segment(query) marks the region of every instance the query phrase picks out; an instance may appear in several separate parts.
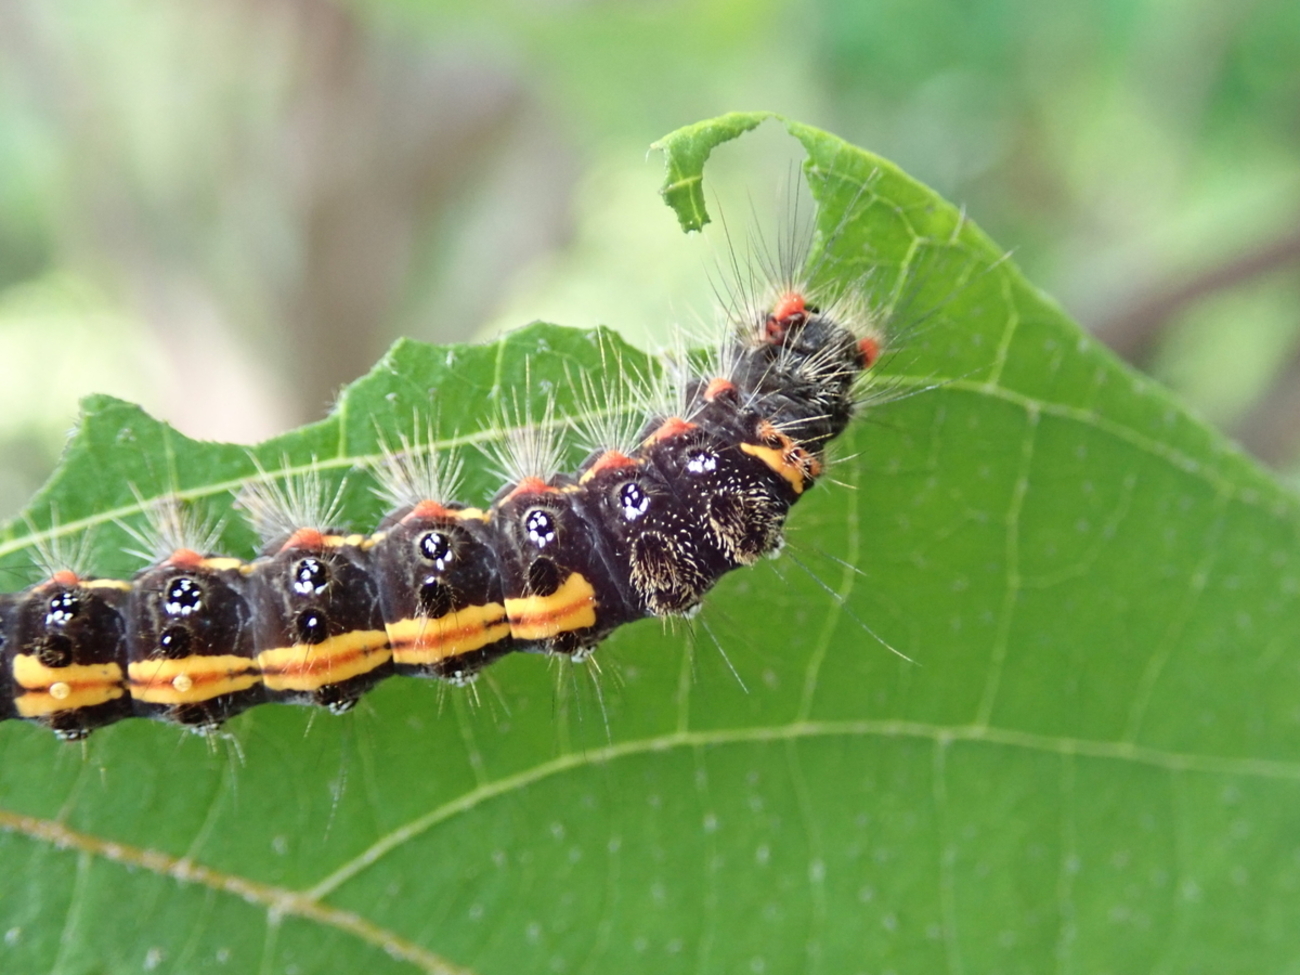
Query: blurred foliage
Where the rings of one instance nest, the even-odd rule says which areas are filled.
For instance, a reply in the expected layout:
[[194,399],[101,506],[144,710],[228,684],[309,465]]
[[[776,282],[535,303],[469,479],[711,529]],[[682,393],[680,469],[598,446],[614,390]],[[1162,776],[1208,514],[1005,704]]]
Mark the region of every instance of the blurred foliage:
[[[199,5],[161,5],[140,0],[10,0],[0,10],[0,388],[0,511],[15,511],[51,467],[80,396],[96,390],[128,397],[194,435],[251,441],[321,414],[338,385],[363,372],[398,333],[441,342],[518,326],[536,317],[581,326],[605,321],[644,345],[663,337],[666,322],[709,313],[708,251],[682,247],[670,214],[644,192],[660,175],[644,148],[663,130],[733,108],[771,108],[822,126],[890,157],[958,202],[1079,318],[1273,463],[1295,463],[1300,410],[1300,237],[1300,7],[1288,0],[1229,5],[1200,0],[1107,3],[827,0],[426,3],[421,0],[225,0]],[[766,168],[745,162],[713,185],[747,187],[761,211],[796,153],[773,133]],[[742,224],[751,205],[743,192],[723,208]]]

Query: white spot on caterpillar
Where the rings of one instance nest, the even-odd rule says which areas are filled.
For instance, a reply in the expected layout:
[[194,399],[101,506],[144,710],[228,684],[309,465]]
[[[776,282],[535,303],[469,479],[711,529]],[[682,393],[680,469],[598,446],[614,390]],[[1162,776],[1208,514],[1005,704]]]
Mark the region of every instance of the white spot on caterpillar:
[[635,521],[648,511],[650,504],[650,497],[634,482],[629,482],[620,489],[620,502],[624,518],[628,521]]
[[541,550],[556,539],[557,535],[553,520],[549,514],[539,509],[533,509],[528,512],[525,519],[525,527],[528,539]]
[[711,473],[717,469],[718,461],[715,454],[705,451],[694,451],[690,456],[686,465],[686,471],[695,474]]
[[61,592],[50,599],[45,620],[46,626],[62,626],[69,622],[76,616],[79,609],[79,602],[75,594],[71,592]]

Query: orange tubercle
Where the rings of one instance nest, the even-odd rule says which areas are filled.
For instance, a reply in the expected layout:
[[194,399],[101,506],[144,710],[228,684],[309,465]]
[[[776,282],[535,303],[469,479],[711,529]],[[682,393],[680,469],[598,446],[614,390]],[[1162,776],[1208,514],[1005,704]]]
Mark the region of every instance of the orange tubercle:
[[767,420],[761,420],[758,425],[756,432],[759,440],[768,446],[785,448],[793,443],[790,438],[778,430],[774,424]]
[[775,303],[770,313],[770,317],[780,323],[784,323],[795,317],[804,315],[806,311],[806,301],[802,294],[795,292],[787,292],[779,297]]
[[325,547],[325,535],[317,529],[311,528],[300,528],[292,533],[279,549],[282,551],[299,548],[304,549],[319,550]]
[[881,352],[881,343],[875,336],[868,336],[859,340],[858,347],[863,369],[871,368],[879,359]]
[[589,473],[597,473],[601,471],[631,466],[635,466],[638,462],[616,450],[606,450],[589,469]]
[[721,377],[717,377],[709,381],[703,394],[706,401],[712,402],[720,396],[736,393],[736,385],[729,380]]
[[66,586],[79,586],[80,580],[76,573],[67,569],[54,572],[50,578],[50,582]]
[[440,503],[430,500],[424,500],[417,503],[405,517],[403,521],[410,519],[424,519],[452,517],[452,513]]
[[167,560],[168,564],[181,568],[194,568],[200,565],[204,560],[203,556],[198,552],[188,548],[179,548],[172,552]]
[[516,486],[502,500],[507,501],[519,495],[545,493],[553,492],[557,489],[550,487],[541,477],[529,476],[520,480]]
[[670,417],[662,422],[660,426],[645,440],[647,444],[654,443],[693,429],[697,426],[678,417]]

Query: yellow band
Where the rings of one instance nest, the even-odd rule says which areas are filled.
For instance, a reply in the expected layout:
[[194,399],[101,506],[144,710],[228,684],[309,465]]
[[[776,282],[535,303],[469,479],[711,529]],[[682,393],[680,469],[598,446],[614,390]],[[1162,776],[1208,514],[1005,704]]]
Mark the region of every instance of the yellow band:
[[153,704],[172,705],[203,702],[224,694],[236,693],[254,686],[262,680],[251,659],[235,655],[194,655],[183,658],[134,661],[128,665],[129,690],[134,699]]
[[596,622],[596,601],[593,587],[580,573],[571,574],[555,592],[548,596],[533,596],[504,600],[512,636],[523,641],[532,641],[548,639],[561,633],[594,626]]
[[256,664],[267,688],[277,691],[315,691],[326,685],[340,683],[358,675],[369,673],[392,658],[386,631],[357,630],[341,634],[317,644],[298,644],[263,651],[256,656]]
[[506,620],[506,608],[498,602],[480,606],[469,606],[437,618],[420,617],[401,620],[386,626],[395,664],[413,665],[434,663],[478,650],[510,635],[511,629]]
[[56,668],[44,666],[35,655],[17,654],[13,660],[12,671],[13,679],[25,692],[15,697],[15,705],[19,715],[24,718],[42,717],[59,712],[94,706],[121,698],[127,692],[122,682],[121,668],[115,663],[78,665]]
[[743,442],[739,445],[743,451],[759,459],[790,483],[796,494],[802,494],[805,487],[805,477],[803,471],[798,467],[788,462],[785,458],[782,450]]

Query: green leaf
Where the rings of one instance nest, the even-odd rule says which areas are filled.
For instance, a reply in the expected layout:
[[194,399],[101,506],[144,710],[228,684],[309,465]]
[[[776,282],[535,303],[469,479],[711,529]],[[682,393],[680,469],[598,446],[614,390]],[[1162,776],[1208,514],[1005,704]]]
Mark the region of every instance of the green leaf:
[[664,152],[667,172],[661,193],[666,203],[675,210],[682,230],[687,232],[701,230],[709,221],[703,191],[703,168],[710,154],[720,143],[734,139],[755,128],[773,115],[767,112],[740,113],[736,112],[676,130],[653,144],[651,148]]
[[[390,680],[342,719],[289,707],[259,707],[231,723],[231,740],[211,744],[149,721],[121,722],[73,748],[16,721],[0,725],[0,968],[16,972],[884,972],[1293,971],[1300,896],[1300,730],[1295,499],[1213,432],[1089,340],[955,209],[884,161],[818,131],[786,122],[807,150],[806,179],[819,204],[818,281],[829,288],[862,285],[902,323],[901,350],[886,367],[898,396],[849,428],[832,475],[791,512],[789,555],[725,578],[693,629],[629,625],[598,651],[599,673],[518,654],[491,668],[476,697],[415,680]],[[572,375],[601,365],[598,337],[539,324],[484,348],[400,344],[320,422],[255,449],[265,470],[314,468],[334,483],[433,410],[449,442],[489,441],[477,419],[513,391],[559,389],[564,407]],[[92,527],[95,568],[129,573],[116,520],[139,518],[139,500],[170,491],[227,506],[230,488],[260,474],[242,448],[191,442],[124,403],[93,399],[59,474],[0,542],[6,566],[26,567],[34,540],[79,539]],[[698,189],[707,152],[758,118],[729,116],[665,138],[674,203],[685,227],[706,219]],[[346,482],[346,513],[362,528],[381,514],[363,475]],[[467,501],[491,494],[490,466],[471,453]],[[252,536],[236,519],[225,532],[232,553],[251,555]],[[620,348],[628,367],[647,368],[636,351]],[[891,654],[865,627],[916,662]]]

